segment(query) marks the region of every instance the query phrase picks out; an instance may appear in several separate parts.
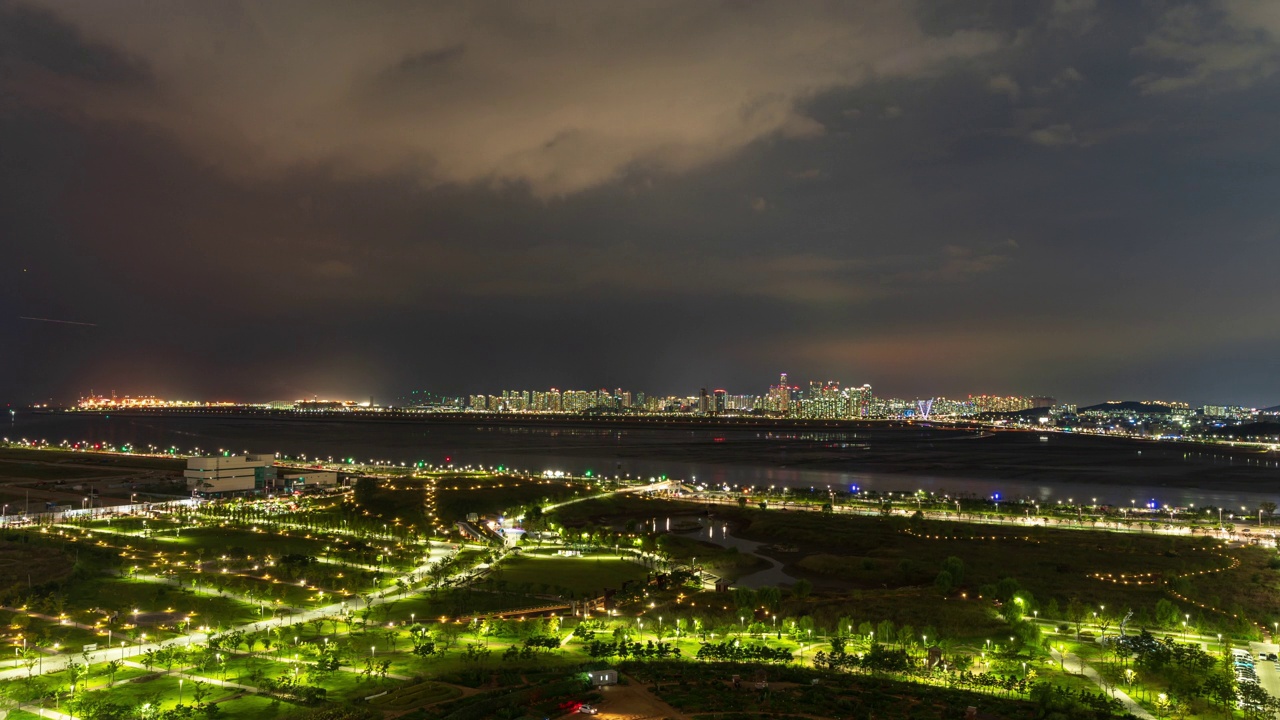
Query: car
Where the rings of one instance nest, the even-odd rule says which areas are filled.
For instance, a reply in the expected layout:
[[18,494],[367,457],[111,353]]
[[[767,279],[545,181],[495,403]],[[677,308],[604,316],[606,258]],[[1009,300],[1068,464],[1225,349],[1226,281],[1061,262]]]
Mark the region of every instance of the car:
[[585,705],[580,706],[578,711],[580,714],[595,715],[599,713],[598,709],[593,706],[588,704],[583,704]]
[[1267,654],[1267,659],[1271,661],[1276,661],[1279,659],[1277,653],[1272,652]]

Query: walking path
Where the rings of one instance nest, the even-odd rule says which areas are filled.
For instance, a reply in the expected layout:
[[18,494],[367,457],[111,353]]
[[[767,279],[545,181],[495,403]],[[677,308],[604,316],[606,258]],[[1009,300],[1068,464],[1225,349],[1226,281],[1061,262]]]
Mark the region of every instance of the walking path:
[[[270,626],[283,627],[297,625],[340,613],[348,606],[345,601],[295,613],[289,616],[280,616],[274,621],[261,621],[228,628],[228,632],[238,630],[246,632],[256,632]],[[74,658],[68,655],[45,659],[40,669],[28,671],[24,668],[16,668],[0,671],[0,680],[62,671]],[[211,633],[195,632],[164,642],[153,642],[137,645],[130,649],[131,654],[136,655],[159,649],[164,645],[173,644],[190,645],[207,641]],[[401,589],[393,586],[368,596],[367,606],[379,605],[394,599],[401,593]],[[118,655],[124,651],[119,648],[106,648],[84,654],[90,664],[109,661],[111,652]],[[424,573],[429,569],[430,561],[429,557],[426,563],[401,577],[408,583],[411,576]]]
[[[1126,711],[1143,720],[1157,720],[1154,716],[1143,708],[1127,694],[1116,688],[1107,685],[1096,670],[1087,664],[1080,658],[1072,653],[1065,653],[1065,657],[1056,650],[1050,649],[1050,655],[1061,663],[1064,671],[1082,675],[1100,687],[1106,695],[1121,701],[1125,707]],[[1067,665],[1074,665],[1073,669],[1065,670]]]

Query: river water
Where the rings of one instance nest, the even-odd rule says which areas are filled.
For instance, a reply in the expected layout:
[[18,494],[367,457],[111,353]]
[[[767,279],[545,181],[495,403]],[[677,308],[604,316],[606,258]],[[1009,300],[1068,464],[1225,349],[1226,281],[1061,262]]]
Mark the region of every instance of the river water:
[[[1179,507],[1256,508],[1258,501],[1279,499],[1280,461],[1223,459],[1221,463],[1260,463],[1245,480],[1258,476],[1256,492],[1248,485],[1221,489],[1212,484],[1177,487],[1151,480],[1150,472],[1135,473],[1132,481],[1112,475],[1106,483],[1064,478],[1062,471],[1044,472],[1045,477],[983,477],[985,457],[975,450],[972,463],[964,465],[965,448],[986,445],[944,441],[967,437],[939,432],[926,437],[929,449],[946,446],[949,457],[959,456],[962,463],[945,474],[859,470],[858,452],[881,453],[918,429],[887,428],[827,432],[700,428],[570,428],[550,426],[487,426],[456,422],[354,422],[291,420],[268,417],[42,414],[20,412],[0,429],[0,436],[34,440],[132,444],[138,449],[175,447],[182,451],[276,452],[297,457],[441,463],[510,467],[539,473],[545,470],[638,478],[667,477],[718,487],[790,487],[798,492],[834,490],[929,491],[965,497],[1029,498],[1041,501],[1143,506],[1148,502]],[[1190,453],[1149,444],[1123,450],[1127,463],[1160,454]],[[1034,434],[1018,453],[1033,455],[1037,450]],[[787,466],[800,457],[819,468]],[[1086,452],[1092,439],[1070,438]],[[1218,459],[1189,459],[1209,467]],[[813,463],[827,456],[837,460]]]

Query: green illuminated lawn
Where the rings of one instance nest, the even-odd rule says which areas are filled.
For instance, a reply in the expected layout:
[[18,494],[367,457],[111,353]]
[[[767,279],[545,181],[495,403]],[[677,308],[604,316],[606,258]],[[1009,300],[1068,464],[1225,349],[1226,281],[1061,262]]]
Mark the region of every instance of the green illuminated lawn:
[[596,556],[589,558],[555,557],[541,557],[533,555],[524,555],[509,558],[501,563],[496,570],[494,576],[496,582],[506,581],[508,587],[530,586],[536,589],[548,584],[552,593],[561,588],[576,596],[602,591],[607,588],[618,589],[627,581],[645,581],[649,573],[644,567],[626,560],[604,556]]

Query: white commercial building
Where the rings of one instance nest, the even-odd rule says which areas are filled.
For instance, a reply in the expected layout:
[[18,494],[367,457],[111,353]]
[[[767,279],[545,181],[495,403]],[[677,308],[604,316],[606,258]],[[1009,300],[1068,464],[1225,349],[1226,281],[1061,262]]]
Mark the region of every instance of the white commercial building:
[[274,455],[264,454],[251,454],[242,456],[201,457],[188,459],[184,475],[191,490],[202,495],[219,495],[227,493],[244,493],[264,490],[274,484],[275,478]]

